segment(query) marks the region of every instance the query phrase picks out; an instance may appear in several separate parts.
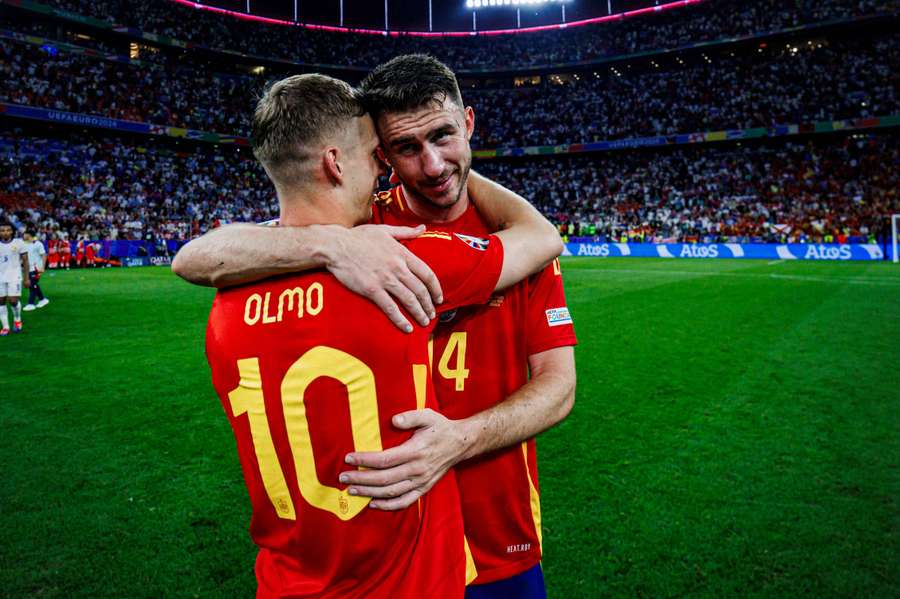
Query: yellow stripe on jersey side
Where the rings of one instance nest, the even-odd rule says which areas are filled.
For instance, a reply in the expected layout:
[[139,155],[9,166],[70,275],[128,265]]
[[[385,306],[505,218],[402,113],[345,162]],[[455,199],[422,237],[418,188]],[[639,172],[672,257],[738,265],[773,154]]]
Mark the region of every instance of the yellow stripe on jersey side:
[[521,444],[525,465],[526,475],[529,486],[531,510],[539,545],[543,554],[542,539],[541,516],[540,498],[537,490],[532,480],[528,464],[528,456],[527,441]]
[[464,546],[466,569],[466,585],[468,585],[476,579],[478,574],[476,566],[466,537],[464,535]]
[[400,191],[400,187],[399,185],[393,189],[393,196],[397,199],[397,204],[401,212],[406,210],[403,202],[401,198],[402,195]]
[[423,364],[413,364],[412,367],[416,398],[417,409],[420,410],[424,409],[426,405],[426,390],[427,380],[429,375],[427,366]]
[[[416,398],[417,409],[422,411],[426,406],[427,392],[427,382],[429,375],[429,366],[422,364],[413,364],[412,367]],[[422,514],[422,500],[421,497],[417,500],[417,507],[419,519],[421,522]]]
[[428,342],[428,361],[429,375],[433,375],[433,364],[434,342],[434,334],[430,334]]

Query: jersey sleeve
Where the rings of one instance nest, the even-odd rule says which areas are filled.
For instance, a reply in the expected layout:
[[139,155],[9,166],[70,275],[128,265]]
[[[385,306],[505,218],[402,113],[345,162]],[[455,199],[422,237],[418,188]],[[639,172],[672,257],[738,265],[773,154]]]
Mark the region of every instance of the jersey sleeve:
[[577,345],[577,341],[571,316],[566,302],[560,265],[558,259],[531,278],[529,288],[526,335],[527,339],[527,354],[531,355],[558,347]]
[[501,240],[494,235],[484,238],[440,231],[427,231],[418,237],[407,242],[407,247],[431,268],[440,282],[442,288],[444,301],[436,308],[438,312],[443,312],[467,305],[474,305],[486,303],[493,292],[499,279],[503,262],[503,248]]

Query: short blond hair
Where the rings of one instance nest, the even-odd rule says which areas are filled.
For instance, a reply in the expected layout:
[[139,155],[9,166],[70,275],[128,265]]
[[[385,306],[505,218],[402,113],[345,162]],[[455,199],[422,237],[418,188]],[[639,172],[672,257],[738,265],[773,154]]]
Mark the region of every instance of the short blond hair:
[[268,86],[259,100],[253,113],[251,140],[254,155],[261,163],[278,190],[289,188],[303,183],[308,174],[309,160],[314,157],[313,150],[315,146],[346,128],[351,120],[363,116],[365,111],[355,90],[346,82],[321,74],[303,74],[289,77],[273,83]]

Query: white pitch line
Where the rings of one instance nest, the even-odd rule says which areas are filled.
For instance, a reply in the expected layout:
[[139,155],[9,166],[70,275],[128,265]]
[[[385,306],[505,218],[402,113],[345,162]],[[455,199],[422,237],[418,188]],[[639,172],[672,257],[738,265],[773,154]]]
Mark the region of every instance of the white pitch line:
[[811,282],[820,282],[840,284],[856,284],[882,286],[900,287],[900,279],[891,278],[887,279],[872,279],[857,277],[846,277],[836,276],[832,277],[765,273],[727,272],[706,272],[675,270],[604,269],[590,268],[572,268],[564,270],[567,275],[581,271],[596,272],[602,272],[607,274],[648,275],[646,274],[681,277],[727,277],[750,278],[760,278],[772,280],[785,280]]

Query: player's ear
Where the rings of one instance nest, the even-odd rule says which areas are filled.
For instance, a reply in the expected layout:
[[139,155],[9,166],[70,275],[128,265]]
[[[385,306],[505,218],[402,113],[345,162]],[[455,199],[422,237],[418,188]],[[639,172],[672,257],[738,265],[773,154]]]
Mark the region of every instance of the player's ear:
[[322,157],[323,163],[323,169],[326,176],[333,186],[339,186],[343,181],[343,168],[341,164],[342,156],[340,149],[336,147],[332,146],[325,150]]
[[474,132],[474,111],[472,107],[468,106],[465,110],[465,116],[466,138],[468,140],[470,140]]

